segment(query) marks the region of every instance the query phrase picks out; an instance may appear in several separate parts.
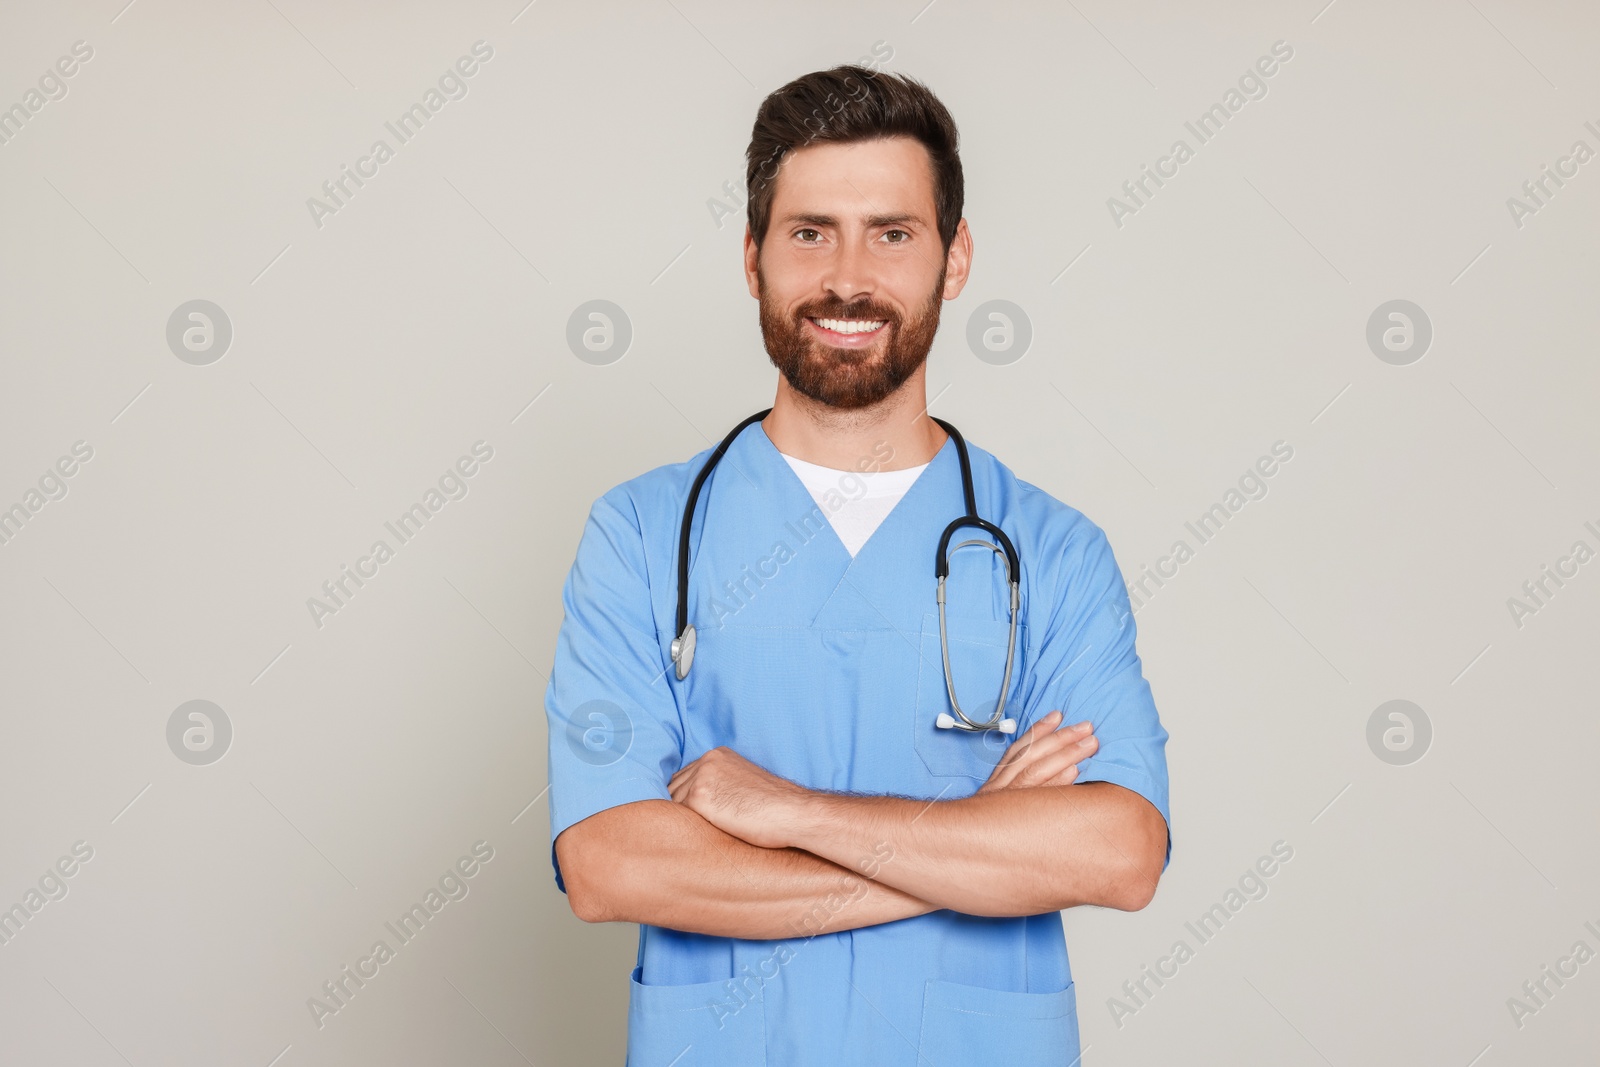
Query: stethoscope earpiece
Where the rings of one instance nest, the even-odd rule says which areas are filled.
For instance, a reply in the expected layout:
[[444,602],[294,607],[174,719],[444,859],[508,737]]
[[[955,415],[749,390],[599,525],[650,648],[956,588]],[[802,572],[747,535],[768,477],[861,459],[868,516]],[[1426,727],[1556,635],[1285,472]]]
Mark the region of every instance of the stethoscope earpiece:
[[[936,727],[940,729],[949,729],[957,727],[957,723],[954,717],[948,713],[941,713],[936,719]],[[1004,734],[1014,734],[1018,725],[1014,719],[1007,718],[1001,720],[994,728]]]

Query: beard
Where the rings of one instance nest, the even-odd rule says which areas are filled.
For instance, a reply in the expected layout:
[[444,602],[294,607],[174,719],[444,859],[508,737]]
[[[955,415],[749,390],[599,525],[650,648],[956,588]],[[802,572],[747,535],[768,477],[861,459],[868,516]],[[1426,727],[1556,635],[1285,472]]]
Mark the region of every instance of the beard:
[[[796,392],[818,403],[840,410],[853,410],[876,404],[896,391],[924,363],[930,351],[939,321],[946,270],[942,268],[929,298],[913,317],[903,321],[895,312],[868,299],[849,304],[830,298],[801,306],[791,320],[770,297],[763,275],[757,268],[761,329],[769,358]],[[852,349],[836,347],[807,332],[804,319],[829,318],[886,322],[881,334],[868,347]]]

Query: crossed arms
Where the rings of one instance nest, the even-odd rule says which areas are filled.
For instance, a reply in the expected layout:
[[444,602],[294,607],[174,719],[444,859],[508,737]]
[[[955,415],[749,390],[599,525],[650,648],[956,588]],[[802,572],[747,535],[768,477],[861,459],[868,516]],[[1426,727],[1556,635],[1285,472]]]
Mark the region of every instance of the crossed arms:
[[1051,712],[1013,742],[986,782],[971,797],[931,801],[815,792],[772,774],[728,748],[715,748],[679,770],[668,783],[672,800],[644,800],[605,809],[565,829],[554,844],[572,909],[585,922],[628,921],[717,936],[775,939],[860,928],[946,908],[979,916],[1032,916],[1086,903],[1130,911],[1146,907],[1155,892],[1167,851],[1167,826],[1158,810],[1141,795],[1109,782],[1074,783],[1078,764],[1098,747],[1087,722],[1060,729],[1061,713]]

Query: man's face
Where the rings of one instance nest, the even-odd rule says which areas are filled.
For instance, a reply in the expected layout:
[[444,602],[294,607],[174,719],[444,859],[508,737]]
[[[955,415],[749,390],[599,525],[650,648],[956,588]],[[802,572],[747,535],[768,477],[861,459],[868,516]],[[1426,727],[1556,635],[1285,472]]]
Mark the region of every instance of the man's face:
[[[882,401],[916,373],[925,362],[935,336],[942,301],[958,294],[965,281],[965,222],[948,258],[938,238],[932,167],[926,148],[910,137],[894,137],[859,143],[811,145],[786,155],[777,178],[767,234],[758,254],[747,234],[745,270],[760,304],[760,322],[768,355],[795,392],[839,410],[860,408]],[[954,264],[958,277],[946,278]]]

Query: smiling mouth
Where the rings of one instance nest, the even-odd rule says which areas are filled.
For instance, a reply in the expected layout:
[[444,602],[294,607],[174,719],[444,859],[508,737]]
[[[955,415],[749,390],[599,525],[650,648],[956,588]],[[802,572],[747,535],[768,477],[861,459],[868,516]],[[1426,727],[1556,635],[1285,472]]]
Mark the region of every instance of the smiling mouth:
[[822,318],[806,317],[805,321],[830,344],[839,347],[861,347],[869,343],[879,335],[889,323],[885,320]]

